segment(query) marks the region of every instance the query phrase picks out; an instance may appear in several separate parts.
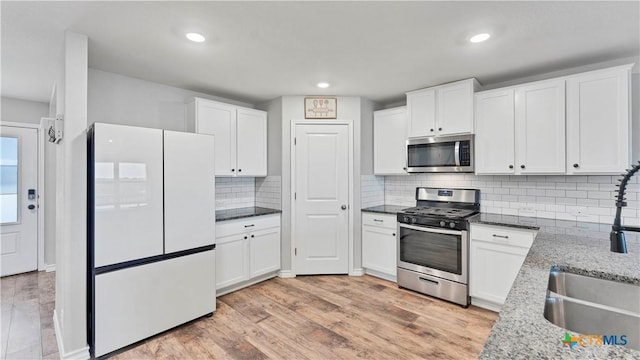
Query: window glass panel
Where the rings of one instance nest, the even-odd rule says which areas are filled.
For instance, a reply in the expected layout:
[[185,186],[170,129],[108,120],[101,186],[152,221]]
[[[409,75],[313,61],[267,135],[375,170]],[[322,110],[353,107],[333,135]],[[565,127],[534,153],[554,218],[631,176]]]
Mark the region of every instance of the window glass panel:
[[10,223],[17,222],[18,216],[18,156],[18,138],[4,137],[0,137],[0,198],[1,202],[0,215],[0,223]]

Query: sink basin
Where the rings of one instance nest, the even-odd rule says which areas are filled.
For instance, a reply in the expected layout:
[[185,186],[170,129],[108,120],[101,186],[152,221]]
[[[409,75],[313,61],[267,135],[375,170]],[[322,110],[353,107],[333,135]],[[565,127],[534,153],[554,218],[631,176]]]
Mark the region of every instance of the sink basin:
[[640,313],[640,286],[631,284],[608,280],[566,272],[554,267],[550,272],[548,290],[554,293],[568,297],[625,310],[637,313]]
[[544,315],[547,320],[556,325],[571,331],[587,335],[591,334],[596,335],[604,335],[608,336],[616,335],[619,343],[621,335],[626,335],[626,347],[631,349],[640,350],[640,314],[636,314],[624,311],[617,311],[613,308],[608,309],[601,307],[589,305],[583,302],[572,301],[572,299],[548,296],[545,303]]
[[604,335],[609,337],[615,334],[620,342],[620,335],[626,335],[626,347],[631,349],[640,350],[640,286],[566,272],[556,267],[552,267],[550,272],[547,295],[545,302],[544,317],[552,323],[568,330],[586,335]]

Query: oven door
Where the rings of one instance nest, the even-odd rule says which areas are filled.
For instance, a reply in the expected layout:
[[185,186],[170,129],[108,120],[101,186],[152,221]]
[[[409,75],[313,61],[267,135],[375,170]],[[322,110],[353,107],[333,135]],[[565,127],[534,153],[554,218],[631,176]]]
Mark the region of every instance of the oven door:
[[417,226],[399,223],[398,228],[399,235],[398,250],[398,267],[426,274],[461,283],[467,284],[468,278],[468,236],[466,231],[452,230]]

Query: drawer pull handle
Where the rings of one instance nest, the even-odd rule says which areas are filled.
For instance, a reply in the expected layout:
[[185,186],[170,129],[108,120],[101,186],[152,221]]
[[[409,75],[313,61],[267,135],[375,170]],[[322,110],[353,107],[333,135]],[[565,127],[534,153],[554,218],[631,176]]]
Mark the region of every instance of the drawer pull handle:
[[493,237],[508,239],[509,237],[510,236],[502,235],[493,234]]
[[431,283],[438,285],[440,283],[437,281],[421,277],[419,277],[419,280]]
[[375,219],[372,221],[379,222],[383,222],[383,220]]
[[253,225],[255,224],[249,224],[251,225],[247,225],[243,226],[246,228],[255,226]]

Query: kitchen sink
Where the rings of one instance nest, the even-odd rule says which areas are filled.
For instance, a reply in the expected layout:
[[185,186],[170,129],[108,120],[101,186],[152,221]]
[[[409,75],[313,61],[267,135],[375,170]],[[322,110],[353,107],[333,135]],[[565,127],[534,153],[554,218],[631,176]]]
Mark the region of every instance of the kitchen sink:
[[640,286],[631,284],[597,278],[563,271],[556,267],[553,267],[550,272],[548,290],[556,294],[568,297],[638,313],[640,313]]
[[603,335],[609,337],[615,335],[619,344],[622,335],[626,335],[626,347],[631,349],[640,350],[640,286],[571,273],[563,271],[554,266],[550,272],[548,288],[544,311],[544,317],[553,324],[571,331],[587,335]]

